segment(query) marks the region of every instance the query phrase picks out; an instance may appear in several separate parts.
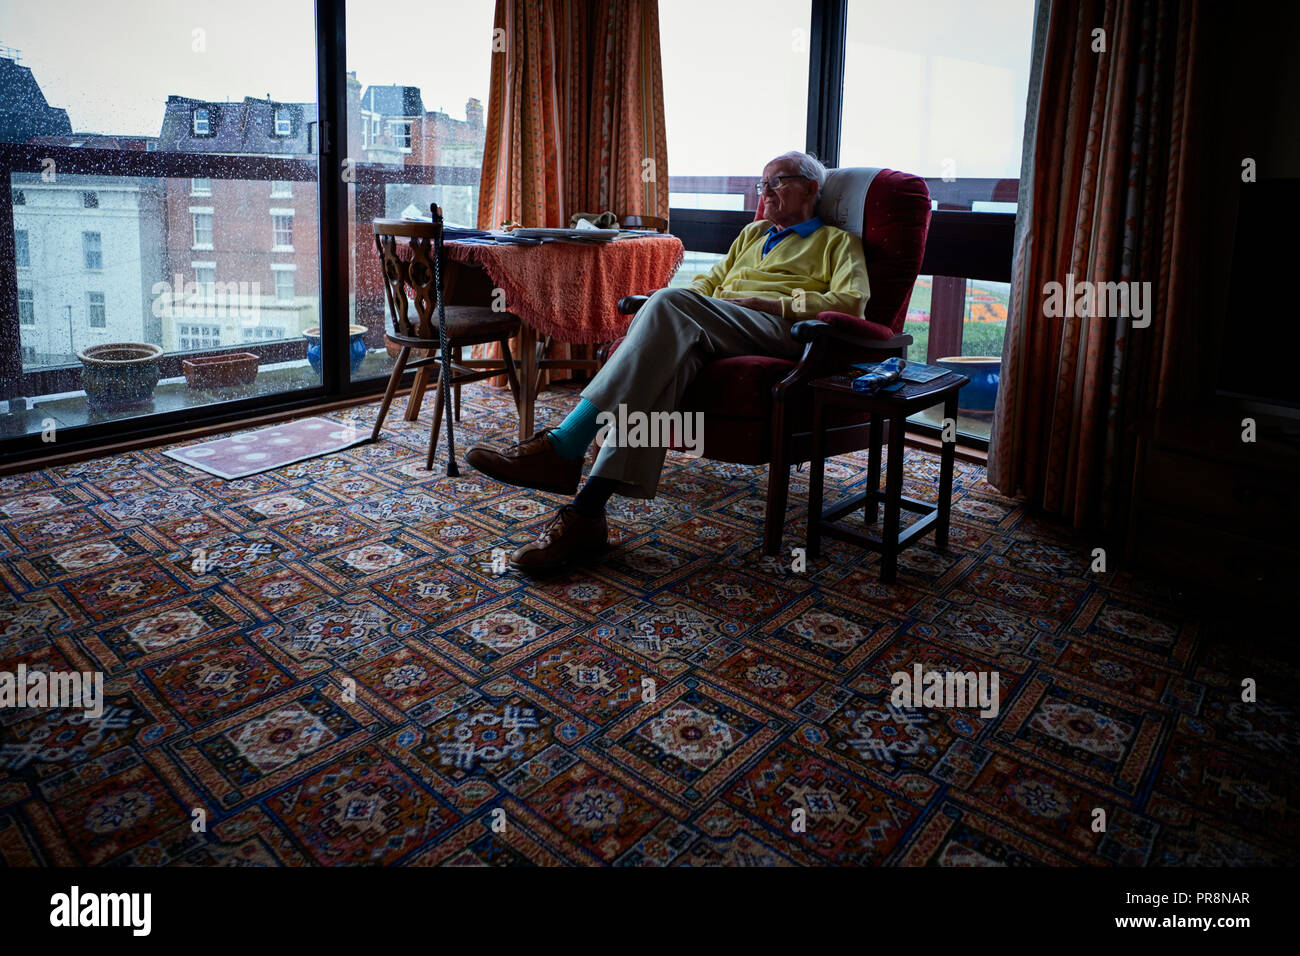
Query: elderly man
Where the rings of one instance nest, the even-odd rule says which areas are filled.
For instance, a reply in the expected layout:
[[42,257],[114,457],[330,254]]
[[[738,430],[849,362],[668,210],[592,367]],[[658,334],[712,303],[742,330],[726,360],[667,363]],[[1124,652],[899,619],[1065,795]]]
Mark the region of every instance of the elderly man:
[[823,223],[815,214],[816,199],[828,172],[812,155],[793,151],[768,162],[758,187],[766,218],[746,225],[723,260],[684,288],[663,289],[654,293],[638,312],[621,347],[581,393],[581,400],[557,428],[541,430],[528,440],[499,451],[481,445],[471,448],[465,457],[474,468],[504,483],[577,496],[560,509],[537,540],[514,551],[510,564],[528,573],[547,570],[597,554],[607,548],[606,502],[613,493],[649,499],[655,495],[666,450],[663,440],[651,445],[606,433],[585,486],[578,490],[585,453],[602,426],[617,416],[619,421],[677,410],[688,385],[706,361],[751,353],[797,358],[803,347],[789,335],[792,324],[826,310],[862,316],[870,289],[861,244],[849,233]]

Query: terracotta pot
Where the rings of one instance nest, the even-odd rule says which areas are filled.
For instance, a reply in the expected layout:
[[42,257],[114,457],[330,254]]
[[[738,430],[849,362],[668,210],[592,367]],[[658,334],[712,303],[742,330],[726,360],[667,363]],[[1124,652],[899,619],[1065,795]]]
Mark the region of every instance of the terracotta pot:
[[82,379],[89,405],[98,408],[122,408],[141,404],[150,400],[160,376],[160,361],[164,352],[161,347],[153,344],[128,342],[124,343],[107,343],[89,347],[78,352],[78,358],[83,364]]
[[256,378],[260,359],[256,354],[246,352],[211,355],[182,360],[182,366],[188,386],[192,388],[212,388],[251,384]]

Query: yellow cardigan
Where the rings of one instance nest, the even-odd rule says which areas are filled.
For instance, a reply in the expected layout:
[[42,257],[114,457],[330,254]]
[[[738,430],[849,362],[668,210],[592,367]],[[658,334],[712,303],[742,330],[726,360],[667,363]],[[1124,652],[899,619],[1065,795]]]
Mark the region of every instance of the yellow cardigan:
[[721,299],[753,297],[780,300],[783,318],[812,318],[822,311],[842,312],[862,318],[870,292],[867,270],[860,242],[851,233],[825,224],[806,238],[794,233],[777,243],[765,257],[761,252],[772,222],[761,220],[746,225],[725,256],[706,274],[696,275],[689,288],[706,295]]

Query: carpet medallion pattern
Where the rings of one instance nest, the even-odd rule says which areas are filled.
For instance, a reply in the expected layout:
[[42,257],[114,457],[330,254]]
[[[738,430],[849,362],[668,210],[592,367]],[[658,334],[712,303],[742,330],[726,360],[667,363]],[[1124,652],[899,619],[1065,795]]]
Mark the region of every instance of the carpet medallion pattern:
[[[789,551],[802,543],[806,473],[795,473],[783,555],[760,554],[765,470],[670,455],[657,500],[610,502],[612,550],[602,563],[533,582],[501,567],[493,552],[529,541],[561,499],[503,486],[467,468],[457,479],[423,469],[428,422],[406,423],[398,400],[380,441],[230,481],[189,468],[156,448],[0,479],[0,673],[97,671],[105,675],[102,715],[71,709],[0,708],[0,861],[10,865],[1060,865],[1294,864],[1298,860],[1296,667],[1254,634],[1221,630],[1185,613],[1166,591],[1120,572],[1092,573],[1092,548],[989,489],[979,468],[958,462],[949,551],[923,543],[901,555],[898,584],[880,585],[876,557],[836,541],[800,569]],[[998,672],[999,709],[899,707],[892,698],[891,675],[924,671]],[[460,439],[509,439],[514,411],[501,391],[467,385]],[[909,449],[904,466],[908,494],[933,497],[938,461]],[[828,495],[847,493],[866,479],[865,459],[849,455],[827,464]],[[557,421],[577,396],[568,385],[542,393],[537,421]],[[326,416],[331,424],[366,433],[377,413],[375,403]],[[1259,701],[1242,702],[1241,681],[1258,681]]]

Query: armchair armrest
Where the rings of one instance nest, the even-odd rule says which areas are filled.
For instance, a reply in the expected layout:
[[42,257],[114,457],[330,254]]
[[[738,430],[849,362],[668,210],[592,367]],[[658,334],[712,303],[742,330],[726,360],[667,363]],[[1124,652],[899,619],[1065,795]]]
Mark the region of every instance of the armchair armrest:
[[791,334],[796,340],[807,344],[827,340],[857,348],[875,351],[891,351],[904,349],[914,343],[910,333],[895,333],[887,327],[845,314],[828,312],[819,314],[817,319],[798,322],[791,327]]
[[616,307],[619,314],[624,315],[634,315],[648,300],[650,295],[632,295],[623,297],[619,300]]

